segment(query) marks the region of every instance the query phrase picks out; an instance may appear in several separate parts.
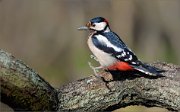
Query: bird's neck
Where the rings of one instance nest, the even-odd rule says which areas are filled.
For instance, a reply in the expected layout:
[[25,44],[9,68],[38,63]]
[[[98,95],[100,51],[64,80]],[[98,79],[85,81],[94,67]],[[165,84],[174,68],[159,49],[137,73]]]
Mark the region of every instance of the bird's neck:
[[107,26],[104,30],[103,32],[110,32],[112,30]]
[[102,31],[98,31],[96,32],[103,33],[111,32],[111,30],[109,26],[106,26]]
[[109,26],[106,26],[103,30],[99,31],[94,30],[90,30],[90,35],[98,33],[104,33],[111,32],[111,30]]

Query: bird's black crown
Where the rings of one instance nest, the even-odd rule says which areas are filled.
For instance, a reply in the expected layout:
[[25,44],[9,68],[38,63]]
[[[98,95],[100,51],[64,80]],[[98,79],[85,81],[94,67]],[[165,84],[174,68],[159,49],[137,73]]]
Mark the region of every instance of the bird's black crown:
[[101,17],[96,17],[92,19],[91,18],[90,22],[95,23],[105,22],[108,23],[108,22],[105,18]]

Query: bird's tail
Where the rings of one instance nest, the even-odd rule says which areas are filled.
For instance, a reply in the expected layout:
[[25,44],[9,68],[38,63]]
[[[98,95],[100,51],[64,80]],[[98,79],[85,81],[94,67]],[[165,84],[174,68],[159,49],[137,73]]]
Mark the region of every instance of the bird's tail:
[[140,62],[142,63],[138,66],[133,66],[135,70],[136,70],[145,74],[152,76],[162,76],[162,74],[161,73],[165,71],[163,70],[162,70],[153,66],[151,66],[147,64]]

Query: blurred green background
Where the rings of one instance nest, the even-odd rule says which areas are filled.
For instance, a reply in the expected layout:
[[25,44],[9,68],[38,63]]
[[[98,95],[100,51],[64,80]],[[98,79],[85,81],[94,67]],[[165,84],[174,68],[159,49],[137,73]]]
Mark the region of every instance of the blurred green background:
[[[58,87],[63,84],[91,75],[93,73],[88,65],[88,61],[94,62],[95,61],[89,57],[91,53],[86,44],[88,32],[81,32],[77,30],[78,27],[86,24],[92,17],[101,16],[107,18],[113,31],[117,33],[142,61],[147,62],[163,61],[178,64],[180,63],[180,44],[179,46],[180,38],[180,0],[106,0],[0,0],[0,48],[13,54],[17,58],[22,60],[36,71],[54,87]],[[145,111],[145,108],[140,108],[141,111]]]

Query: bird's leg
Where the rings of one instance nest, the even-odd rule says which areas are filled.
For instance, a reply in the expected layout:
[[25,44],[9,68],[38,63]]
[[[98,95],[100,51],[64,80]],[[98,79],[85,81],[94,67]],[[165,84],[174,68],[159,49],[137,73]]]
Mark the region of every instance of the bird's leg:
[[[100,76],[97,74],[98,70],[104,68],[102,66],[96,67],[94,67],[89,61],[88,63],[90,67],[94,72],[94,75],[99,78]],[[90,55],[90,58],[94,59],[95,61],[99,62],[99,61],[96,56],[92,55]]]
[[94,67],[89,61],[88,63],[90,67],[93,71],[94,72],[94,76],[98,78],[101,76],[99,75],[97,74],[99,73],[97,73],[99,69],[100,69],[104,68],[102,66],[96,67]]
[[97,61],[98,63],[99,61],[96,56],[92,55],[90,55],[90,59],[91,58]]
[[94,72],[94,76],[99,79],[104,83],[105,83],[105,85],[108,89],[108,90],[112,91],[111,90],[108,85],[107,80],[106,82],[103,76],[102,78],[99,74],[98,76],[98,72],[97,74],[98,70],[104,68],[102,66],[96,67],[95,67],[90,63],[92,62],[88,62],[88,63],[90,67]]

